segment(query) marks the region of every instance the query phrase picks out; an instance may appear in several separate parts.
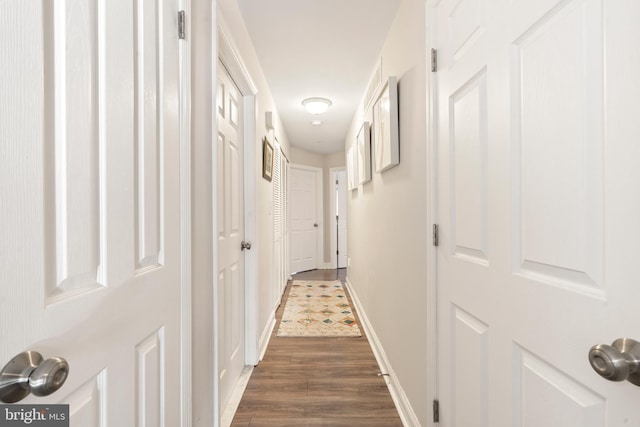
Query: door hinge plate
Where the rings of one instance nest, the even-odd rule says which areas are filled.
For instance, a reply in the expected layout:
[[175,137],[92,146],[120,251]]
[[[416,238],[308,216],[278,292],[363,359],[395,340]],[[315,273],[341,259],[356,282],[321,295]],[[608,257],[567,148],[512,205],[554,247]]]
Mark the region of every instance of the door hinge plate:
[[185,39],[186,23],[185,11],[183,10],[182,10],[178,12],[178,38],[181,39]]
[[437,224],[433,224],[433,246],[436,246],[436,248],[439,244],[439,227]]
[[435,423],[439,423],[439,402],[438,400],[434,400],[433,403],[433,422]]
[[437,49],[433,49],[432,47],[431,52],[431,71],[433,72],[437,72]]

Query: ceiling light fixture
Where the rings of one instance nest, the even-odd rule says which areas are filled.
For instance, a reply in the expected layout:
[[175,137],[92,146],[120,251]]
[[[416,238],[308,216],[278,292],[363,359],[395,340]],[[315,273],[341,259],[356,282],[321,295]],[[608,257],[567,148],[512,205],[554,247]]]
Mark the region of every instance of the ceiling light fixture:
[[319,126],[323,124],[324,123],[320,120],[313,120],[311,123],[311,125],[315,126]]
[[325,98],[314,97],[312,98],[308,98],[302,101],[302,104],[309,113],[316,115],[324,113],[332,104],[332,102]]

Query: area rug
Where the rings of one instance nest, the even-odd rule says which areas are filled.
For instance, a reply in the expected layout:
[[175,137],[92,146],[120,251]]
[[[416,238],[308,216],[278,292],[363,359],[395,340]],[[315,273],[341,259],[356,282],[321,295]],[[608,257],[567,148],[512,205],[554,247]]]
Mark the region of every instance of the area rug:
[[277,336],[300,337],[360,337],[361,333],[352,309],[347,298],[342,283],[338,281],[294,281],[286,303]]

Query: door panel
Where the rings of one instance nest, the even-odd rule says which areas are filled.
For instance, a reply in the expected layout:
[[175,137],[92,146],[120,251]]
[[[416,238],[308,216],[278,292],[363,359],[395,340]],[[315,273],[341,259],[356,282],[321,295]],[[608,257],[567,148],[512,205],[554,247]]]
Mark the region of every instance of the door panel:
[[107,372],[104,370],[97,375],[89,380],[60,402],[70,404],[71,419],[70,425],[76,426],[76,425],[92,427],[97,426],[103,427],[103,424],[101,420],[105,418],[105,414],[101,410],[107,402],[106,392],[105,388],[107,380]]
[[136,3],[134,21],[135,43],[137,54],[134,62],[135,78],[135,96],[134,100],[136,119],[136,161],[134,165],[134,172],[136,179],[136,250],[137,254],[136,265],[138,269],[152,268],[160,264],[162,235],[160,226],[162,209],[160,191],[162,183],[158,178],[162,176],[161,149],[164,143],[162,131],[160,133],[161,117],[158,105],[162,104],[164,94],[161,85],[158,91],[154,90],[162,78],[156,65],[158,58],[158,44],[153,36],[163,27],[155,18],[158,13],[156,1],[142,0]]
[[97,7],[94,1],[77,2],[58,2],[42,5],[44,17],[42,27],[45,37],[52,41],[45,41],[45,48],[52,49],[44,59],[45,75],[43,101],[45,105],[44,119],[48,126],[44,137],[49,153],[44,159],[49,187],[44,191],[49,194],[46,231],[49,238],[46,258],[51,261],[47,269],[50,274],[47,292],[48,302],[60,301],[70,295],[104,286],[104,277],[99,277],[98,269],[106,262],[100,251],[105,236],[100,234],[100,229],[105,223],[105,218],[99,210],[98,189],[102,179],[99,160],[97,86],[95,79],[98,73],[97,53],[98,47]]
[[0,242],[0,321],[2,337],[0,363],[4,364],[22,350],[39,350],[45,357],[62,356],[70,363],[70,375],[61,390],[45,398],[28,397],[23,403],[70,403],[71,425],[94,426],[115,425],[178,425],[180,421],[180,275],[179,113],[178,42],[176,21],[177,1],[131,3],[127,1],[63,0],[52,2],[7,1],[0,4],[0,65],[4,77],[0,86],[0,181],[2,238]]
[[218,302],[219,334],[218,343],[220,406],[224,408],[245,364],[244,336],[245,329],[244,322],[245,305],[244,300],[245,281],[244,276],[244,256],[241,250],[241,243],[244,238],[244,213],[243,148],[241,94],[223,65],[219,62],[218,85],[218,161],[218,260],[219,264],[218,289]]
[[[512,115],[522,119],[514,124],[513,150],[520,160],[514,163],[515,186],[519,186],[519,201],[514,196],[515,246],[519,252],[520,265],[515,266],[522,274],[597,296],[603,297],[603,143],[603,55],[602,10],[600,2],[584,2],[576,1],[546,13],[515,41],[512,53],[513,98]],[[583,51],[582,47],[593,43],[593,47]],[[588,33],[583,32],[582,27],[589,28]],[[535,215],[540,210],[546,215]],[[550,58],[555,64],[549,65]]]
[[451,185],[450,192],[452,217],[451,238],[455,256],[483,264],[487,264],[487,207],[488,203],[487,174],[487,101],[486,68],[465,82],[451,97],[449,104],[450,124],[450,149]]
[[637,101],[640,87],[629,84],[640,71],[639,55],[628,55],[631,40],[639,38],[640,29],[632,23],[640,17],[640,5],[630,1],[579,0],[528,2],[524,1],[444,0],[437,5],[438,215],[441,233],[438,251],[439,384],[443,426],[614,426],[640,424],[634,405],[637,388],[627,383],[611,383],[594,373],[587,358],[590,346],[624,337],[638,339],[640,315],[629,302],[640,296],[632,274],[635,265],[633,243],[640,238],[640,228],[634,218],[640,211],[640,196],[634,186],[640,178],[640,171],[629,158],[640,151],[632,142],[639,133]]

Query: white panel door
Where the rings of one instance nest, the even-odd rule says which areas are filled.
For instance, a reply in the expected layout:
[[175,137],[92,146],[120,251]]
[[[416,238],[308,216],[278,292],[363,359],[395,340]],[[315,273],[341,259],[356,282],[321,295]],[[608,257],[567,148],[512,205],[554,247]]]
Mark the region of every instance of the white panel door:
[[181,278],[179,164],[179,107],[177,1],[81,0],[31,1],[9,0],[0,3],[0,198],[2,205],[0,212],[0,366],[25,349],[65,358],[71,367],[68,379],[58,392],[42,399],[30,395],[22,403],[70,403],[71,426],[180,426],[180,282]]
[[292,166],[290,172],[291,216],[290,220],[291,246],[290,250],[291,258],[291,272],[301,272],[318,268],[317,239],[321,238],[318,234],[319,225],[317,204],[318,173],[314,170],[303,169]]
[[635,42],[640,38],[640,5],[637,1],[571,0],[524,1],[442,0],[436,9],[438,58],[437,89],[438,213],[441,229],[437,268],[441,426],[614,427],[640,425],[640,413],[637,408],[640,389],[627,382],[612,383],[596,375],[587,360],[590,346],[623,337],[640,339],[640,313],[635,304],[640,298],[637,270],[640,238],[640,168],[636,165],[640,156],[640,105],[640,56]]
[[218,128],[217,148],[218,160],[217,192],[218,196],[218,302],[219,335],[218,340],[220,406],[224,408],[239,378],[245,363],[245,326],[244,322],[245,302],[244,256],[241,247],[244,236],[244,221],[243,138],[242,95],[223,65],[218,62],[217,112]]

